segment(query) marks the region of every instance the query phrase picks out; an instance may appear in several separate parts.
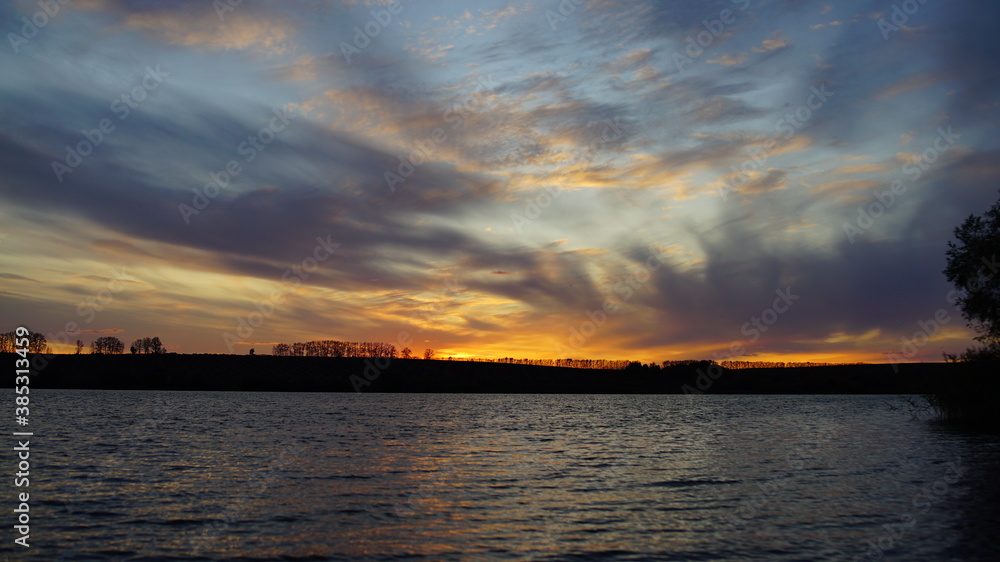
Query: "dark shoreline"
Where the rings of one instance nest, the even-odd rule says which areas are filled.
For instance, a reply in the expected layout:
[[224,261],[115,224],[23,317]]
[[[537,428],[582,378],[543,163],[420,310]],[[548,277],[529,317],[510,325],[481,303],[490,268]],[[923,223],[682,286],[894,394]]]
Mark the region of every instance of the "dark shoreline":
[[[618,394],[641,393],[669,394],[699,392],[725,394],[925,394],[945,385],[955,370],[954,364],[942,363],[899,364],[898,372],[889,364],[725,370],[719,367],[687,366],[655,370],[640,369],[604,370],[477,362],[410,359],[388,359],[167,354],[159,355],[42,355],[32,358],[31,388],[233,391],[501,393],[587,393]],[[13,365],[15,354],[1,354],[8,364]]]

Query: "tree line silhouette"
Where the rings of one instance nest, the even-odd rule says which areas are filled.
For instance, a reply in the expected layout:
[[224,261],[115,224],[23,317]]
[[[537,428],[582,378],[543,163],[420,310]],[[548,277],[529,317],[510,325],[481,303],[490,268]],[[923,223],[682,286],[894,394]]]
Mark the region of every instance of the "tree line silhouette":
[[131,353],[136,354],[161,354],[166,352],[166,350],[158,337],[146,337],[137,339],[133,342],[130,348]]
[[510,357],[496,358],[473,358],[462,358],[463,361],[561,367],[580,369],[616,370],[650,370],[654,371],[679,367],[706,367],[712,364],[716,364],[727,369],[774,368],[788,368],[845,365],[859,365],[865,363],[837,363],[803,362],[758,361],[742,361],[728,360],[719,362],[712,360],[697,359],[677,360],[667,360],[658,365],[654,363],[644,364],[638,361],[626,360],[594,359],[575,359],[571,358],[549,359],[515,358]]
[[[721,362],[701,359],[667,360],[659,364],[653,363],[645,364],[632,360],[560,358],[550,359],[503,357],[499,358],[474,357],[462,357],[460,361],[573,368],[580,369],[615,370],[648,370],[655,371],[679,367],[706,367],[712,364],[728,369],[779,368],[788,368],[845,365],[858,365],[864,363],[836,363],[726,360]],[[395,345],[379,342],[350,342],[335,340],[314,340],[316,341],[274,344],[271,355],[280,356],[394,358],[410,359],[414,357],[409,347],[397,352]],[[426,349],[423,355],[423,359],[432,359],[436,356],[434,350]],[[452,356],[445,360],[454,360]]]
[[571,358],[551,359],[539,359],[504,357],[502,358],[476,358],[462,359],[467,361],[493,363],[502,363],[524,365],[563,367],[582,369],[623,370],[630,364],[636,362],[625,360],[589,359],[575,359]]
[[341,357],[386,358],[397,358],[397,351],[394,345],[380,342],[348,342],[336,340],[318,340],[306,342],[296,342],[292,344],[279,343],[274,345],[272,349],[272,355],[279,356]]
[[725,360],[718,363],[721,367],[728,369],[778,368],[793,368],[806,367],[829,366],[858,365],[863,365],[863,362],[841,363],[805,362],[756,361]]
[[[125,350],[125,345],[119,338],[112,336],[102,336],[93,340],[90,346],[91,354],[122,354]],[[166,353],[166,349],[158,337],[137,338],[132,344],[130,350],[132,354],[153,353]],[[48,345],[46,336],[40,333],[29,331],[28,340],[28,353],[52,353],[51,347]],[[14,353],[17,348],[16,343],[17,337],[14,331],[0,333],[0,353]],[[82,340],[76,340],[75,354],[81,354],[84,347]]]
[[110,336],[103,336],[94,340],[91,345],[91,354],[121,354],[124,350],[124,343],[116,337]]
[[[788,368],[865,364],[860,362],[848,363],[796,362],[728,360],[720,361],[698,359],[666,360],[659,364],[654,363],[646,364],[631,360],[581,359],[566,358],[550,359],[517,358],[511,357],[491,358],[471,357],[460,360],[476,362],[608,370],[657,370],[678,367],[706,367],[712,363],[727,369]],[[348,342],[336,340],[317,340],[290,344],[280,343],[273,345],[272,355],[281,356],[388,358],[414,358],[409,347],[398,352],[394,345],[381,342]],[[90,345],[92,354],[122,354],[125,350],[124,342],[113,336],[102,336],[94,340]],[[167,352],[159,337],[146,337],[135,339],[128,350],[133,354],[161,354]],[[29,332],[29,353],[51,352],[46,337],[41,333]],[[0,333],[0,353],[13,353],[15,349],[15,331]],[[433,349],[424,349],[423,359],[434,359],[436,353]],[[77,339],[76,354],[80,354],[84,343]]]
[[[394,345],[381,342],[348,342],[336,340],[316,340],[305,342],[296,342],[291,344],[279,343],[272,346],[272,355],[277,356],[342,357],[385,358],[400,358],[407,359],[414,358],[409,347],[398,352]],[[502,358],[474,358],[461,358],[462,361],[543,366],[553,366],[589,369],[624,370],[632,362],[624,360],[584,359],[538,359],[506,357]],[[425,349],[423,355],[424,360],[434,359],[436,351],[430,349]],[[453,360],[452,356],[446,360]]]
[[[28,347],[29,353],[42,353],[48,351],[47,339],[43,334],[29,331],[28,337]],[[0,353],[14,353],[17,348],[16,339],[22,339],[17,337],[15,331],[0,333]]]
[[[727,369],[788,368],[845,365],[859,365],[865,363],[834,363],[728,360],[721,361],[692,359],[663,361],[659,365],[655,363],[645,364],[632,360],[580,359],[567,358],[551,359],[517,358],[511,357],[491,358],[469,357],[460,360],[475,362],[607,370],[648,370],[655,371],[677,367],[705,367],[714,364]],[[415,358],[408,347],[398,352],[394,345],[381,342],[350,342],[335,340],[314,340],[316,341],[274,344],[271,355],[280,356],[387,358]],[[124,354],[126,345],[119,338],[112,336],[103,336],[93,340],[90,347],[92,354]],[[146,337],[135,339],[128,350],[133,354],[161,354],[167,352],[159,337]],[[51,351],[43,334],[35,332],[29,332],[29,353],[43,353]],[[0,333],[0,353],[13,353],[15,349],[15,331]],[[435,359],[436,352],[431,349],[424,349],[423,359]],[[83,341],[77,340],[75,354],[80,354],[84,346]]]
[[[91,344],[91,354],[122,354],[125,350],[125,345],[119,338],[112,336],[103,336],[94,340]],[[137,338],[132,344],[128,350],[133,354],[159,354],[166,353],[166,349],[158,337]],[[78,340],[77,345],[77,353],[79,354],[83,343]]]

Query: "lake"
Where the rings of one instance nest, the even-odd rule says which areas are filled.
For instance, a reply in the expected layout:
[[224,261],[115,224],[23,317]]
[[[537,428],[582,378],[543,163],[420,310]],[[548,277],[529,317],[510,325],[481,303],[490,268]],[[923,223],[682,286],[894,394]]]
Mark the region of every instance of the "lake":
[[[1000,463],[998,438],[953,430],[910,415],[905,397],[857,396],[356,394],[35,390],[31,394],[31,486],[14,488],[15,454],[8,448],[7,532],[0,553],[12,560],[269,560],[440,559],[635,560],[1000,560],[1000,494],[994,482]],[[30,550],[13,544],[15,494],[30,491]]]

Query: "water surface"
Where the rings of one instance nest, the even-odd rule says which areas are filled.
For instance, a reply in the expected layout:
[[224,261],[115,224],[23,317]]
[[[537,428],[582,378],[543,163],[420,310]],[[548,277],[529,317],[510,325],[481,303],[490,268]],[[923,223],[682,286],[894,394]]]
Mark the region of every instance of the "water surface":
[[[993,560],[1000,556],[994,530],[998,522],[998,494],[991,482],[1000,463],[998,439],[950,430],[909,416],[902,398],[877,396],[753,396],[342,394],[37,390],[32,392],[31,558],[50,560],[190,559],[229,560],[421,559],[796,560]],[[2,554],[23,556],[9,531]],[[12,474],[14,459],[10,453],[4,458]]]

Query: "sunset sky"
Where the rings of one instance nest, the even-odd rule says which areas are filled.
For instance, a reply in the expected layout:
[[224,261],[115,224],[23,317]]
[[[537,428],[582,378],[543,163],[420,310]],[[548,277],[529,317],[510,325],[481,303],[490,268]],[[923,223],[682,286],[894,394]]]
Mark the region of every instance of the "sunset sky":
[[[75,321],[83,338],[159,336],[171,352],[270,353],[273,343],[328,339],[405,343],[416,352],[432,347],[441,356],[610,358],[649,361],[694,358],[814,361],[938,360],[971,344],[972,334],[947,298],[950,288],[941,272],[954,226],[996,201],[1000,184],[999,6],[986,2],[747,0],[628,2],[581,0],[514,2],[246,1],[226,11],[222,2],[72,0],[51,17],[34,2],[8,2],[0,10],[4,42],[0,49],[0,312],[5,331],[22,324],[53,337]],[[931,331],[904,355],[904,340]]]

